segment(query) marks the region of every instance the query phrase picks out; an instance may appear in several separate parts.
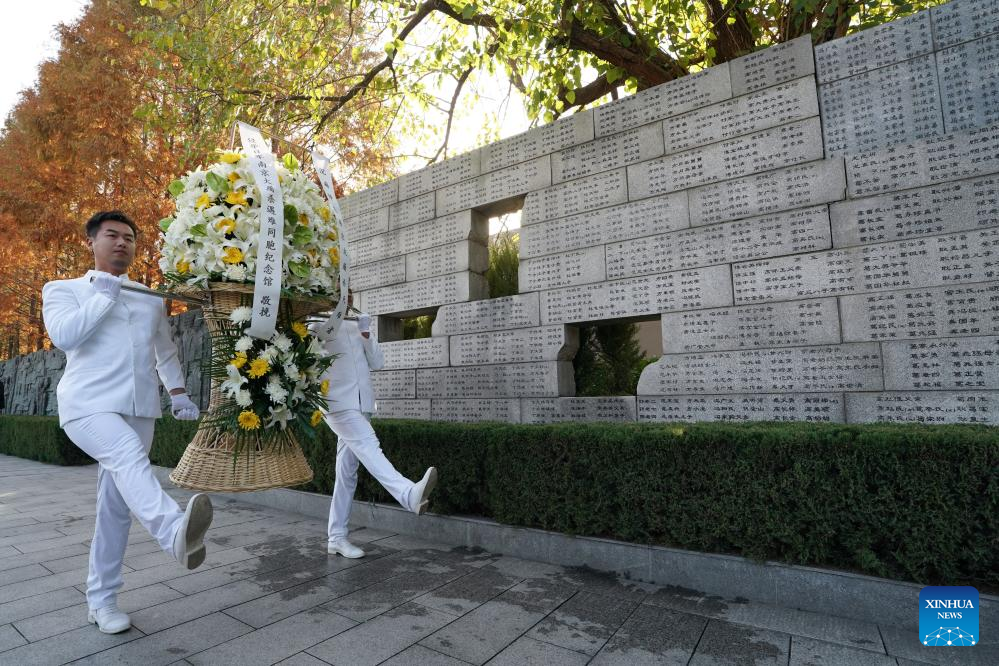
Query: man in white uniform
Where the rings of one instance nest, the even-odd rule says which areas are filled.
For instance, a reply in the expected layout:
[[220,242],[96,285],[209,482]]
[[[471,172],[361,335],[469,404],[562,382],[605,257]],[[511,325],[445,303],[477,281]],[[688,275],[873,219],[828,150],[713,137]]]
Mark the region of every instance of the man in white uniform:
[[[416,484],[400,474],[384,454],[369,419],[376,407],[369,371],[383,368],[383,357],[376,338],[370,331],[370,316],[361,312],[356,321],[344,320],[333,340],[324,339],[324,349],[337,357],[324,376],[330,383],[325,421],[338,437],[335,478],[328,528],[328,552],[350,558],[362,558],[365,551],[348,541],[348,522],[353,498],[357,483],[357,473],[359,462],[405,508],[419,515],[427,509],[429,495],[437,481],[437,469],[431,466]],[[322,340],[324,326],[315,331]],[[348,293],[348,303],[352,305],[352,294]]]
[[130,618],[117,608],[117,592],[123,584],[121,570],[131,521],[130,510],[164,550],[190,570],[200,566],[206,554],[203,537],[212,519],[212,506],[206,495],[194,495],[183,513],[174,500],[165,493],[151,470],[148,454],[152,441],[155,421],[161,414],[157,375],[171,395],[173,417],[182,420],[197,420],[200,409],[187,397],[176,347],[171,338],[163,300],[120,289],[128,280],[126,270],[134,258],[137,230],[133,222],[119,210],[95,214],[86,224],[87,243],[94,256],[95,268],[81,278],[48,282],[43,289],[43,318],[52,343],[66,353],[66,368],[57,388],[59,423],[73,442],[99,463],[95,531],[91,546],[87,585],[88,619],[104,633],[118,633],[130,628]]

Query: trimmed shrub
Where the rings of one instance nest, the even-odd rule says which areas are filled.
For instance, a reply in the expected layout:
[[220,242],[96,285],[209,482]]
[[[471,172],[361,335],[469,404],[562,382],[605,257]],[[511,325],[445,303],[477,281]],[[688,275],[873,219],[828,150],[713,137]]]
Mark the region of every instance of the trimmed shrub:
[[[968,584],[994,588],[999,582],[999,429],[982,426],[858,425],[788,423],[616,424],[521,425],[489,423],[467,424],[376,419],[373,423],[385,453],[401,473],[415,480],[432,464],[440,469],[441,483],[431,499],[431,510],[443,514],[484,516],[507,524],[797,564],[837,568],[927,584]],[[15,454],[10,433],[17,431],[18,451],[28,452],[25,442],[58,441],[56,420],[36,417],[0,417],[0,452]],[[302,443],[316,478],[302,489],[331,493],[334,479],[336,438],[327,431]],[[164,418],[158,425],[151,460],[166,467],[176,465],[196,426]],[[358,500],[393,501],[375,480],[362,471],[357,494]]]
[[96,462],[75,445],[59,426],[57,417],[4,415],[0,417],[0,453],[57,465],[83,465]]

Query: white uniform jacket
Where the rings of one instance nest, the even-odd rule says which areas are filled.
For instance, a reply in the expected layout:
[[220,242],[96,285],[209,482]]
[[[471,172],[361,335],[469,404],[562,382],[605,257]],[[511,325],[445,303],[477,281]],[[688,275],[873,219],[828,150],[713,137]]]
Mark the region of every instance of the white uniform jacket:
[[357,410],[368,413],[373,413],[377,407],[371,381],[370,370],[380,370],[384,364],[383,355],[373,331],[367,339],[361,335],[356,321],[344,320],[333,340],[324,340],[323,345],[327,353],[339,355],[323,377],[331,382],[329,392],[326,396],[330,412]]
[[176,345],[171,338],[164,303],[160,298],[121,290],[116,302],[96,292],[89,281],[96,271],[89,271],[83,278],[48,282],[43,288],[43,315],[45,326],[54,345],[66,353],[66,368],[57,388],[58,411],[60,424],[97,413],[109,413],[156,418],[162,415],[156,374],[168,390],[184,387],[184,379]]

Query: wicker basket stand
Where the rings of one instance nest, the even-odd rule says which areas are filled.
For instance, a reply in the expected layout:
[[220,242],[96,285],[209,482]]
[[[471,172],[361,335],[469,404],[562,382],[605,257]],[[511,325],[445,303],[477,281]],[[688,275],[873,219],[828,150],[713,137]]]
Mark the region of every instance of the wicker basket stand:
[[[312,480],[313,472],[307,462],[301,447],[290,430],[286,432],[288,440],[280,445],[265,442],[257,438],[254,446],[244,445],[234,462],[235,443],[232,435],[210,424],[211,419],[202,419],[194,438],[187,447],[180,461],[169,477],[175,485],[187,489],[216,492],[246,492],[304,484]],[[253,284],[210,283],[207,291],[200,291],[199,295],[208,302],[203,309],[207,328],[213,341],[222,329],[222,324],[236,307],[252,304]],[[326,299],[281,298],[282,315],[289,312],[293,321],[299,321],[310,315],[331,308],[331,303]],[[208,415],[231,399],[221,393],[217,380],[212,380]]]

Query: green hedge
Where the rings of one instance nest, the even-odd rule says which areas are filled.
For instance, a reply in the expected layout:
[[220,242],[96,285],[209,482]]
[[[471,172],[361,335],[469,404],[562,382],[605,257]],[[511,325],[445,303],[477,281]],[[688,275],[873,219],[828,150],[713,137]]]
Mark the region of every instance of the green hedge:
[[[439,513],[484,516],[509,524],[799,564],[838,568],[929,584],[972,584],[993,590],[999,582],[999,429],[980,426],[902,426],[763,423],[745,424],[563,424],[542,426],[376,420],[374,424],[386,454],[404,475],[417,479],[430,464],[440,468],[441,481],[430,508]],[[193,432],[193,425],[166,419],[159,424],[151,458],[158,464],[174,466]],[[326,433],[316,440],[302,442],[317,476],[305,489],[329,493],[333,484],[335,436]],[[364,472],[356,495],[361,500],[392,501],[386,492]]]
[[16,416],[6,415],[0,417],[0,453],[59,465],[78,465],[93,464],[93,460],[73,443],[59,426],[57,417]]

